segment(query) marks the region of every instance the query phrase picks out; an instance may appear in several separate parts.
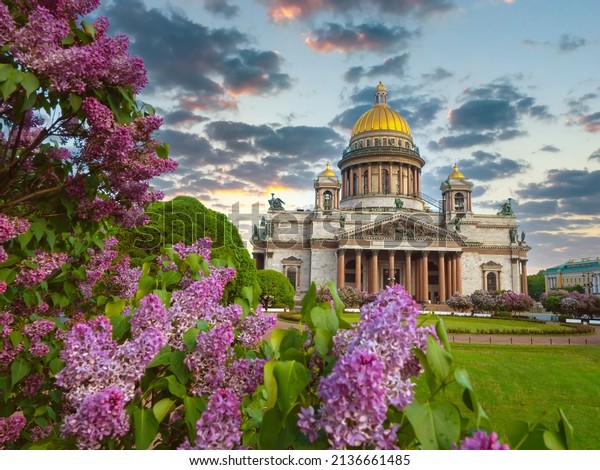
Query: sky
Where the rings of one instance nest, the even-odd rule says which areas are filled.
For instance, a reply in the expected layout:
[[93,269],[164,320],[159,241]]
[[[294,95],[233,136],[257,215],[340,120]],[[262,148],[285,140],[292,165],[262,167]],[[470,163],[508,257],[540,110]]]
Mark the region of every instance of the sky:
[[[253,204],[264,213],[271,192],[286,202],[285,209],[311,209],[314,199],[313,180],[329,160],[336,171],[354,123],[373,103],[373,91],[380,79],[388,88],[388,103],[405,117],[426,164],[423,169],[422,192],[440,200],[440,183],[451,173],[454,162],[474,184],[473,207],[475,213],[496,213],[509,197],[529,246],[529,274],[574,259],[600,256],[600,27],[600,1],[588,0],[104,0],[97,13],[109,18],[111,34],[127,34],[132,54],[143,57],[150,81],[139,97],[154,106],[165,122],[158,137],[169,144],[171,156],[180,163],[177,171],[152,181],[169,199],[178,195],[193,195],[209,207],[230,214],[235,210],[249,215]],[[241,217],[240,230],[248,234],[251,216]]]

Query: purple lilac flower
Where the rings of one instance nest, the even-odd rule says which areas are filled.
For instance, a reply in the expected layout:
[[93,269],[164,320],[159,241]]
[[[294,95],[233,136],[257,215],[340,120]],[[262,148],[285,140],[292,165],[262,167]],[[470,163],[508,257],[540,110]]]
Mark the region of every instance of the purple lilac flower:
[[29,431],[31,435],[31,441],[36,442],[45,438],[51,434],[54,428],[53,424],[43,427],[36,425]]
[[135,296],[138,290],[138,285],[142,272],[141,267],[131,267],[129,257],[125,254],[113,268],[114,274],[112,281],[114,284],[118,286],[118,290],[117,295],[122,298],[127,299]]
[[25,427],[26,420],[23,416],[19,415],[12,415],[11,417],[5,418],[0,417],[0,449],[4,448],[4,444],[15,441],[19,438],[21,430]]
[[318,422],[315,417],[315,413],[314,408],[311,406],[307,408],[301,408],[298,417],[297,425],[300,430],[306,435],[310,442],[314,441],[318,438],[318,434],[316,430],[318,429]]
[[263,381],[264,375],[264,366],[267,361],[263,359],[250,359],[242,358],[231,363],[227,369],[225,383],[226,387],[231,389],[241,398],[245,395],[249,395],[253,393]]
[[207,237],[198,239],[191,244],[193,245],[186,245],[182,242],[173,244],[173,250],[180,258],[184,260],[191,254],[199,254],[202,258],[208,262],[212,261],[211,260],[211,254],[212,240]]
[[27,261],[37,265],[37,268],[24,267],[20,270],[15,279],[15,283],[24,285],[26,287],[31,287],[47,278],[54,270],[59,268],[66,262],[68,257],[66,253],[53,253],[37,250],[35,256]]
[[40,319],[34,322],[34,323],[26,325],[23,329],[23,334],[32,340],[39,339],[54,330],[56,326],[54,322],[46,320]]
[[386,418],[387,409],[384,366],[375,353],[355,347],[349,354],[341,357],[334,367],[330,375],[321,380],[318,388],[318,392],[323,404],[320,410],[319,426],[327,433],[332,448],[339,449],[349,447],[376,446],[380,443],[376,440],[384,431],[383,424]]
[[64,437],[75,435],[79,449],[91,449],[98,448],[101,440],[107,437],[115,438],[125,435],[129,429],[129,421],[124,408],[125,400],[122,390],[117,387],[110,387],[96,393],[88,395],[84,398],[76,413],[65,417],[61,430]]
[[262,341],[263,337],[271,331],[277,325],[277,320],[276,315],[268,314],[263,310],[262,306],[258,306],[255,315],[249,315],[242,321],[240,327],[239,325],[240,332],[238,339],[243,346],[249,348],[254,348]]
[[30,226],[29,221],[16,217],[9,217],[3,214],[0,214],[0,243],[4,243],[9,240],[16,237],[20,234],[26,232]]
[[498,439],[497,433],[493,432],[489,434],[483,431],[475,431],[471,437],[467,437],[460,442],[460,450],[509,450],[509,446],[501,443]]
[[16,357],[23,349],[23,343],[19,342],[15,348],[10,340],[5,339],[5,340],[0,341],[0,344],[2,344],[2,348],[0,348],[0,370],[8,369]]
[[201,330],[197,337],[197,343],[195,349],[185,358],[184,362],[193,375],[193,383],[191,389],[194,394],[199,395],[212,392],[221,386],[226,377],[226,363],[231,354],[229,349],[234,340],[234,335],[233,326],[226,324],[220,324],[215,326],[210,330],[206,332]]
[[193,449],[204,450],[228,450],[239,448],[242,434],[241,429],[241,413],[239,408],[241,404],[241,399],[231,390],[225,388],[216,390],[209,399],[206,409],[196,424],[196,428],[197,432],[195,445],[191,446],[187,438],[180,448],[189,450]]
[[131,328],[132,336],[136,336],[145,329],[152,327],[157,329],[167,335],[170,329],[170,324],[167,311],[158,295],[154,294],[150,294],[141,299],[140,305],[131,318]]
[[5,250],[4,247],[0,246],[0,263],[3,263],[8,260],[8,255]]
[[0,312],[0,338],[7,337],[11,334],[12,330],[9,326],[14,322],[14,316],[6,312]]

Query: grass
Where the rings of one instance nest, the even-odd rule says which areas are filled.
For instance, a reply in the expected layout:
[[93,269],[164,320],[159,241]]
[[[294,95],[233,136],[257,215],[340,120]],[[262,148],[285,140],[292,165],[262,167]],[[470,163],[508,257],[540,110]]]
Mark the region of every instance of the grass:
[[[575,429],[575,448],[600,450],[600,362],[600,348],[585,346],[510,346],[454,344],[452,352],[458,365],[467,369],[478,398],[491,419],[494,427],[506,442],[505,433],[511,419],[534,421],[547,414],[541,421],[555,423],[558,417],[555,410],[561,407]],[[457,403],[462,402],[457,389],[449,389],[446,393],[448,398]],[[421,378],[417,385],[417,397],[423,394],[423,386]]]
[[[442,318],[447,331],[451,333],[484,334],[570,334],[576,334],[574,328],[567,326],[548,323],[544,323],[521,320],[515,320],[495,318],[450,316],[443,316]],[[437,323],[438,317],[431,315],[426,315],[423,326],[431,325]],[[419,322],[424,317],[420,316]]]

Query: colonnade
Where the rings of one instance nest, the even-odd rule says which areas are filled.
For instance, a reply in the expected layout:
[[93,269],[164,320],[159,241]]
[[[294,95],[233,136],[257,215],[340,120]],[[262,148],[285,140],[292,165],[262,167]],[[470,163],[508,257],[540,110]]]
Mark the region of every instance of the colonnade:
[[355,165],[342,169],[343,192],[342,197],[343,199],[356,196],[372,194],[391,194],[404,195],[418,197],[421,191],[421,169],[414,165],[405,163],[387,162],[381,162],[379,163],[367,163]]
[[[461,252],[453,251],[427,251],[368,249],[339,249],[337,255],[337,287],[343,287],[348,284],[360,290],[365,290],[369,292],[376,292],[391,284],[399,282],[418,301],[429,300],[443,302],[456,292],[462,293],[462,275]],[[353,269],[347,268],[349,261],[354,261]],[[385,272],[389,273],[386,278]]]

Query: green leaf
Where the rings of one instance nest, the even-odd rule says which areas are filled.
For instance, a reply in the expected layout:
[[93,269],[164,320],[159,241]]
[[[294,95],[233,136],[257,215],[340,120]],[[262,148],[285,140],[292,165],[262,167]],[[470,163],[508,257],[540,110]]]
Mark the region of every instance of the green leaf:
[[8,376],[0,376],[0,391],[2,392],[0,395],[3,399],[4,402],[7,403],[9,398],[10,392],[12,387],[11,384],[11,378]]
[[26,376],[29,372],[31,368],[29,364],[25,360],[21,358],[16,358],[13,362],[11,366],[11,377],[12,387],[16,384]]
[[40,85],[40,83],[38,79],[33,73],[29,72],[25,72],[22,77],[21,84],[25,90],[28,96],[30,95],[38,89]]
[[266,406],[267,410],[273,408],[277,403],[277,382],[274,375],[274,369],[277,362],[275,361],[271,361],[266,363],[263,370],[264,376],[264,383],[267,394],[267,399]]
[[200,397],[190,397],[186,396],[183,400],[185,408],[185,420],[188,430],[192,442],[195,438],[196,434],[196,423],[200,417],[205,407],[205,401]]
[[150,291],[156,288],[156,279],[152,276],[148,275],[144,275],[140,278],[139,285],[139,289],[145,290],[146,291]]
[[454,372],[454,376],[457,382],[461,385],[467,389],[471,390],[473,389],[470,380],[468,373],[465,368],[457,368]]
[[427,360],[433,372],[439,381],[443,383],[447,378],[451,372],[452,360],[452,356],[440,346],[438,342],[430,335],[427,339]]
[[559,430],[566,449],[573,449],[573,439],[574,429],[561,408],[559,408],[558,411],[560,417],[559,426]]
[[49,364],[50,369],[53,374],[57,374],[60,370],[62,370],[64,366],[64,362],[57,357],[53,359],[52,359]]
[[158,423],[161,423],[164,419],[170,412],[173,408],[175,402],[169,398],[164,398],[156,403],[153,408],[154,415]]
[[543,440],[546,447],[550,450],[567,450],[566,445],[562,439],[562,436],[556,431],[547,430],[543,432]]
[[199,272],[200,271],[203,258],[198,254],[196,253],[192,253],[187,256],[185,260],[188,265],[193,272],[194,274]]
[[450,450],[453,443],[457,442],[460,437],[461,425],[460,414],[457,408],[453,404],[445,402],[435,402],[422,404],[415,401],[406,408],[406,415],[413,428],[422,448],[428,450]]
[[439,339],[447,352],[449,353],[451,352],[451,348],[450,344],[444,324],[443,320],[440,317],[437,322],[435,327],[436,331],[436,333]]
[[76,113],[81,109],[82,101],[83,101],[81,97],[80,96],[70,92],[69,97],[69,101],[71,109],[74,113]]
[[187,391],[185,386],[180,383],[174,375],[170,375],[165,377],[167,381],[169,391],[175,396],[182,399],[187,396]]
[[110,318],[115,315],[121,314],[122,313],[124,309],[126,304],[126,300],[124,299],[120,299],[114,302],[107,302],[105,309],[106,316]]
[[165,289],[174,284],[176,284],[180,281],[182,276],[179,272],[175,271],[167,271],[160,274],[159,278],[162,284],[162,288]]
[[328,284],[328,288],[331,294],[334,303],[335,311],[338,317],[341,317],[345,310],[345,305],[341,300],[337,291],[336,284],[331,280]]
[[284,416],[292,409],[301,393],[310,382],[312,377],[310,371],[303,365],[296,361],[280,361],[275,363],[273,374],[277,382],[277,403]]
[[313,327],[312,321],[310,315],[311,310],[317,305],[316,300],[316,285],[313,281],[308,291],[305,295],[302,301],[301,317],[303,322],[307,324],[312,330]]
[[146,368],[151,368],[170,364],[170,359],[171,351],[169,347],[165,345],[158,353]]
[[164,144],[156,145],[154,149],[156,153],[159,158],[164,159],[168,158],[169,150],[169,144],[165,143]]
[[316,328],[315,333],[314,340],[315,346],[317,350],[322,356],[326,356],[329,350],[332,345],[332,334],[328,331],[322,328]]
[[185,365],[184,360],[186,356],[186,353],[182,351],[174,351],[170,357],[170,369],[175,375],[181,384],[186,384],[190,377],[191,373],[187,366]]
[[135,445],[138,450],[147,450],[156,437],[157,433],[158,433],[159,423],[156,418],[152,409],[142,408],[144,409],[135,408],[133,414],[134,418],[135,436]]
[[55,244],[56,240],[56,237],[55,232],[49,229],[46,229],[45,232],[46,236],[46,240],[51,250],[54,249]]
[[0,82],[1,82],[5,81],[9,76],[12,69],[13,71],[13,66],[9,64],[0,64]]
[[506,432],[510,445],[510,448],[514,450],[520,449],[523,450],[536,450],[545,449],[546,445],[544,439],[544,433],[546,430],[538,424],[532,425],[531,423],[521,420],[516,420],[509,423]]
[[81,25],[84,31],[88,34],[94,38],[95,38],[96,34],[96,29],[93,25],[86,21],[82,21]]
[[114,340],[118,340],[124,336],[130,329],[130,325],[129,318],[124,316],[121,314],[117,314],[110,317],[110,322],[112,326],[113,330],[112,332],[112,336]]
[[278,408],[271,408],[263,416],[259,439],[259,445],[260,449],[265,449],[269,450],[276,449],[287,449],[294,442],[297,433],[295,423],[295,416],[291,415],[285,417]]
[[182,338],[183,342],[189,350],[193,350],[195,347],[197,343],[197,337],[200,332],[200,330],[196,328],[191,328],[184,333]]
[[339,323],[337,315],[332,311],[328,304],[326,308],[319,306],[315,307],[311,310],[310,315],[311,320],[313,325],[316,329],[320,328],[325,330],[329,332],[332,336],[336,333],[339,327]]

